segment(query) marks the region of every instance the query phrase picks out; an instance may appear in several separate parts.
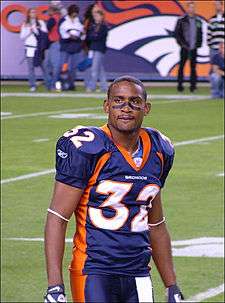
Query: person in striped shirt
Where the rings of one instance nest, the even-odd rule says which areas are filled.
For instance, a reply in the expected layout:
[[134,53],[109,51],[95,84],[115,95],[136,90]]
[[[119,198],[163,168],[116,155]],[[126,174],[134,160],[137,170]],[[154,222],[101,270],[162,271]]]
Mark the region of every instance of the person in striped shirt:
[[219,50],[219,45],[222,41],[224,44],[225,36],[224,17],[224,2],[222,1],[215,1],[215,5],[216,15],[215,15],[209,20],[207,34],[207,39],[208,45],[210,49],[210,59],[211,63],[215,54],[218,54]]

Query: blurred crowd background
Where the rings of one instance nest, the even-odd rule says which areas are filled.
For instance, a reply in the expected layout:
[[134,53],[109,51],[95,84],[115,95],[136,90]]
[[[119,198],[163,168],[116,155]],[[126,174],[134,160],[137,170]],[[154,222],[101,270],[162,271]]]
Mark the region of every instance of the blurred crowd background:
[[43,79],[43,83],[47,91],[76,90],[76,80],[82,80],[87,93],[97,91],[107,91],[107,81],[112,79],[121,74],[127,73],[148,81],[167,80],[177,81],[177,91],[184,92],[184,80],[190,79],[189,90],[194,93],[197,89],[197,81],[210,81],[212,98],[224,98],[224,1],[149,1],[144,1],[3,1],[1,5],[2,58],[1,79],[28,79],[30,92],[35,92],[37,88],[37,79]]

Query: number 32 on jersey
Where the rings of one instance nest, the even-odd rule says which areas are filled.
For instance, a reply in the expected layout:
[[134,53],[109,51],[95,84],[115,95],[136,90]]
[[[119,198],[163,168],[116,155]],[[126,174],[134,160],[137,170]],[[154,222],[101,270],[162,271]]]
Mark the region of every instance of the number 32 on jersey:
[[[123,200],[127,193],[132,189],[133,183],[129,183],[106,180],[100,183],[96,188],[96,192],[109,196],[100,206],[100,208],[89,207],[89,215],[92,222],[96,227],[106,229],[113,230],[117,230],[124,226],[129,216],[129,210],[123,202]],[[144,231],[148,229],[148,208],[151,207],[151,202],[155,197],[159,191],[159,186],[152,184],[148,184],[141,190],[136,200],[138,205],[138,201],[145,201],[149,200],[149,205],[140,205],[139,211],[136,215],[132,220],[131,225],[131,231],[136,232]],[[103,211],[104,207],[110,207],[115,210],[115,214],[112,218],[108,218],[103,215]]]
[[[109,196],[100,206],[100,208],[89,207],[89,215],[92,222],[96,227],[106,229],[113,230],[117,230],[124,226],[129,216],[129,210],[123,202],[123,200],[127,193],[132,189],[133,183],[118,182],[114,181],[106,180],[100,183],[97,187],[96,192]],[[155,197],[159,191],[159,187],[155,184],[148,184],[141,190],[136,200],[137,201],[149,201],[149,205],[140,205],[139,210],[136,216],[132,219],[131,226],[131,231],[136,232],[144,231],[148,229],[148,210],[151,206],[151,202]],[[82,136],[78,135],[77,134],[80,129],[84,128],[83,126],[79,126],[64,133],[64,137],[71,137],[70,140],[72,141],[76,148],[82,147],[83,142],[91,142],[95,139],[95,135],[90,131],[84,131]],[[103,211],[104,207],[109,207],[115,210],[115,214],[112,218],[108,218],[103,215]]]

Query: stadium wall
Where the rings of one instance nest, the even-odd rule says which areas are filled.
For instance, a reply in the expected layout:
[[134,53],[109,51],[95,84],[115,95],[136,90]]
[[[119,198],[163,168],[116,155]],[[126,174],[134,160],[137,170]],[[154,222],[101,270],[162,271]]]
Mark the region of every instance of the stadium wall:
[[[172,0],[158,1],[147,0],[143,1],[97,1],[105,13],[106,20],[110,28],[107,42],[108,50],[105,59],[105,63],[108,79],[112,79],[122,74],[129,74],[137,76],[143,80],[164,81],[172,81],[176,79],[179,59],[179,48],[173,36],[173,33],[177,19],[185,13],[185,1],[178,1]],[[29,7],[35,7],[40,18],[46,21],[48,17],[46,13],[50,1],[1,1],[1,38],[2,42],[1,51],[1,79],[27,79],[27,68],[24,56],[24,50],[23,43],[19,37],[20,27],[25,17],[26,12]],[[196,5],[197,15],[201,18],[203,26],[203,46],[198,50],[197,65],[197,70],[200,81],[208,81],[209,63],[209,50],[206,41],[207,21],[214,13],[214,5],[213,1],[195,1]],[[76,1],[76,3],[80,8],[80,17],[82,17],[85,10],[93,1]],[[66,8],[74,1],[62,1]],[[185,75],[189,75],[189,67],[187,63],[185,70]],[[83,73],[77,73],[78,79],[83,79]],[[37,74],[41,79],[41,70]]]

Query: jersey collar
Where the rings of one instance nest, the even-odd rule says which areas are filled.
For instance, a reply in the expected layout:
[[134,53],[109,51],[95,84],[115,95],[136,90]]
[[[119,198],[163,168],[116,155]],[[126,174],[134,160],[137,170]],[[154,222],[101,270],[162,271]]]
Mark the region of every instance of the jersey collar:
[[114,144],[118,149],[120,151],[124,158],[135,171],[139,171],[143,168],[147,161],[149,157],[151,150],[151,142],[150,137],[146,131],[145,129],[141,128],[139,133],[139,137],[141,138],[143,145],[143,158],[142,163],[140,167],[137,167],[133,159],[132,160],[132,156],[124,147],[117,143],[113,140],[111,132],[107,124],[106,124],[101,127],[101,128],[106,135],[112,140]]

